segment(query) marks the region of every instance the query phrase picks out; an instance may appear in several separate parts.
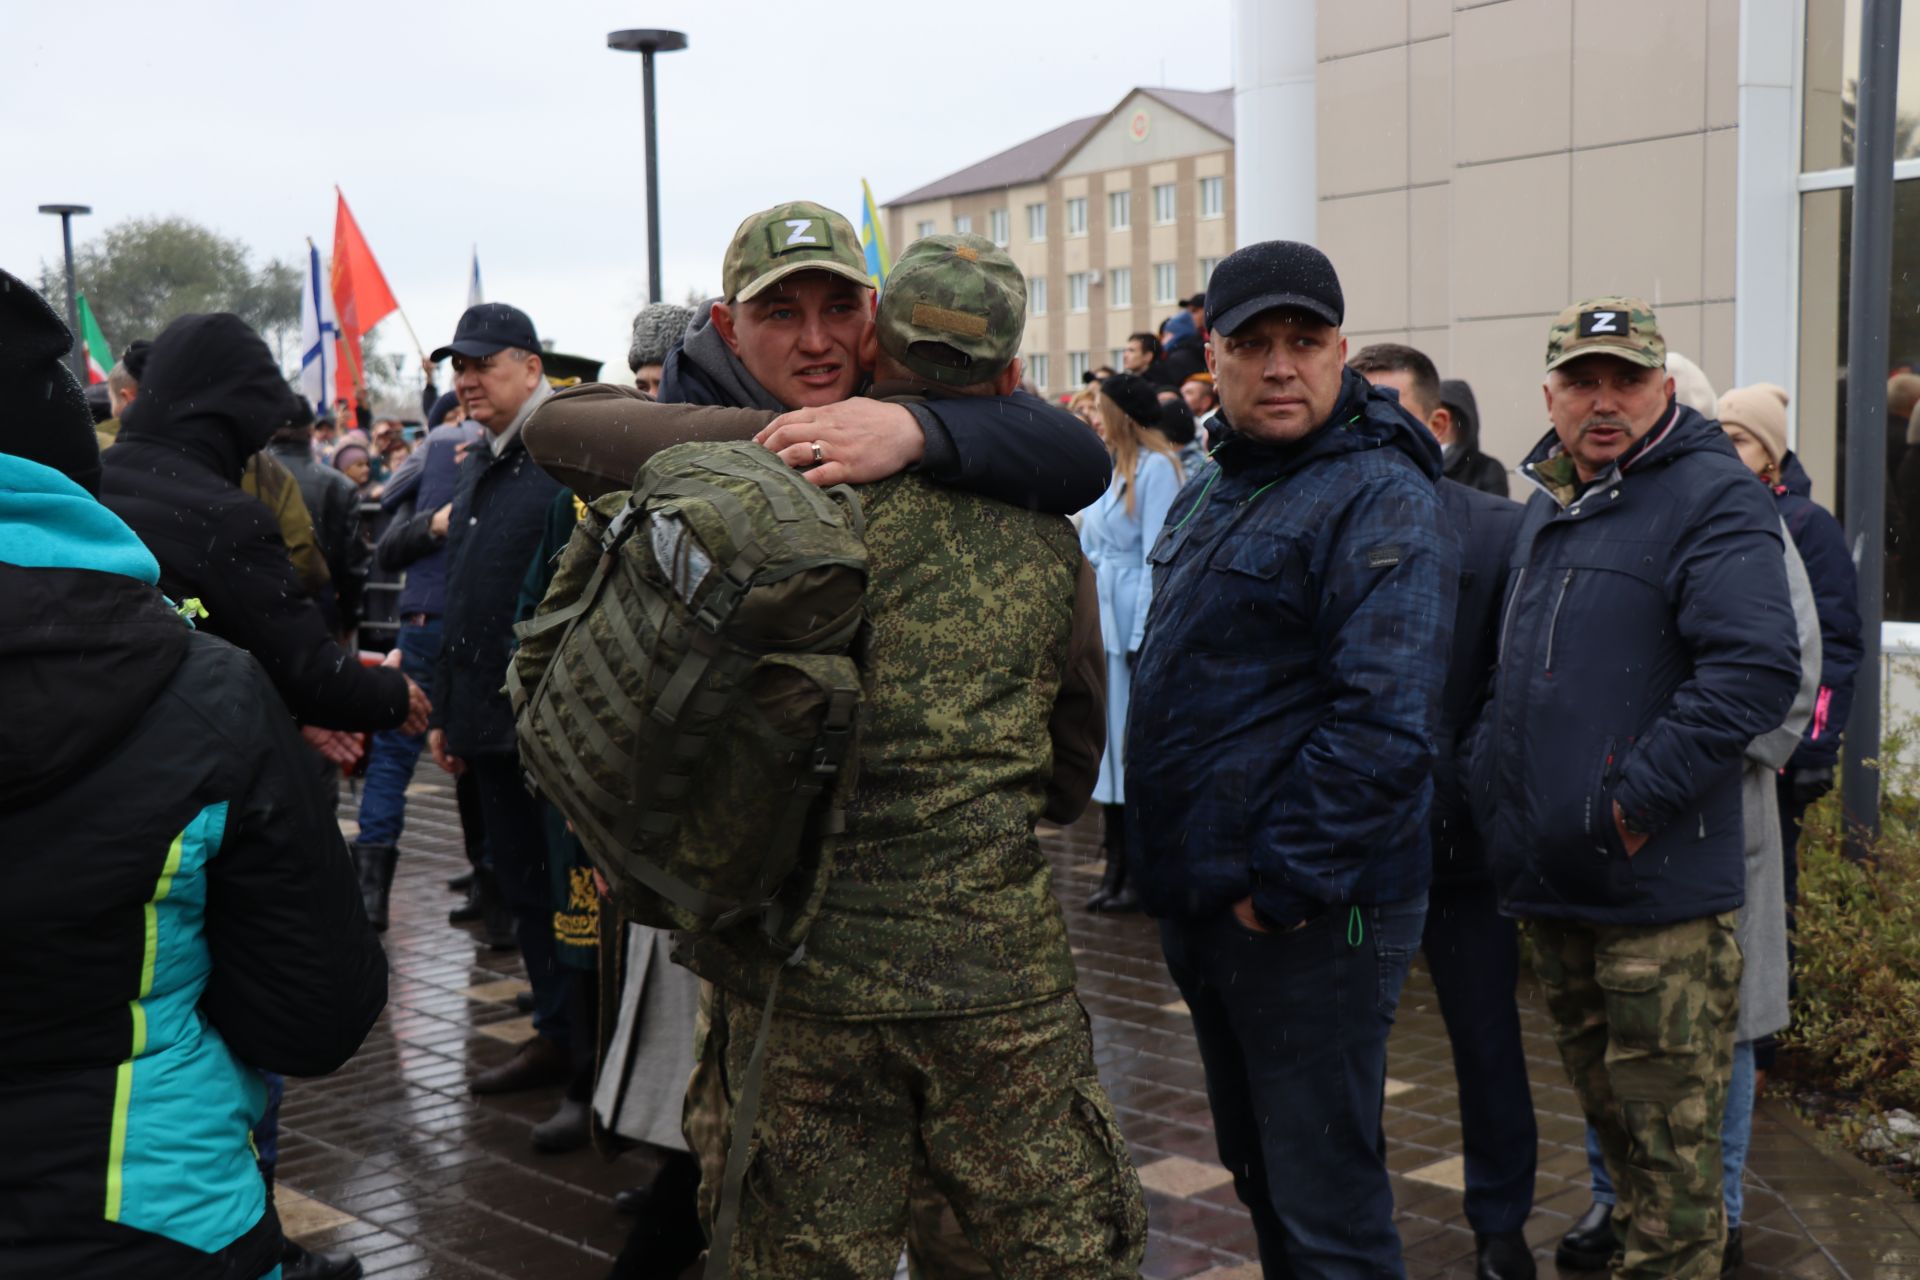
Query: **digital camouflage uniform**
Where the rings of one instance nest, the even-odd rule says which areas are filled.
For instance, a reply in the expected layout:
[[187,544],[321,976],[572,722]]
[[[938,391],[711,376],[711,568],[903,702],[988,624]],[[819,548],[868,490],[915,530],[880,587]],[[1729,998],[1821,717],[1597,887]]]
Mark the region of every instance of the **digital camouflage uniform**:
[[[1049,722],[1066,668],[1081,554],[1069,523],[899,477],[862,487],[870,568],[857,769],[826,895],[800,961],[783,972],[729,1274],[742,1277],[890,1277],[909,1227],[910,1178],[922,1167],[1000,1277],[1135,1277],[1147,1233],[1140,1187],[1094,1066],[1090,1035],[1048,866],[1034,835],[1053,765]],[[908,249],[883,295],[880,328],[890,355],[910,342],[938,341],[964,355],[990,345],[1016,350],[1025,289],[1006,257],[977,237],[937,237]],[[736,1098],[759,1027],[759,1009],[780,957],[747,938],[709,934],[688,939],[687,963],[715,986],[702,1060],[730,1102]],[[979,382],[997,372],[904,360],[930,382]]]

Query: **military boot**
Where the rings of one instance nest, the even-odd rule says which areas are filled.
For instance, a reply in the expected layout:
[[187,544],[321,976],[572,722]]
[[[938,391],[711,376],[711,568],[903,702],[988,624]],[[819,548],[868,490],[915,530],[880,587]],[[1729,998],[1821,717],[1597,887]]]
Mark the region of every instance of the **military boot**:
[[367,917],[377,931],[383,933],[388,929],[390,890],[397,863],[398,848],[391,844],[378,845],[355,842],[350,847],[357,872]]
[[1101,889],[1087,905],[1090,911],[1112,914],[1137,912],[1141,909],[1137,894],[1128,883],[1126,842],[1123,805],[1105,806],[1106,853],[1107,863]]

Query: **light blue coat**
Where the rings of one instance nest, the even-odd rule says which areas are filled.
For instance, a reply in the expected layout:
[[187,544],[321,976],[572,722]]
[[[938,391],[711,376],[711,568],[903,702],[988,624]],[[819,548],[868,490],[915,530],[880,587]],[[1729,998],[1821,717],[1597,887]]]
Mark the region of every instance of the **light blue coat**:
[[1131,685],[1129,658],[1140,647],[1152,591],[1152,574],[1146,558],[1158,538],[1170,506],[1182,483],[1174,462],[1160,453],[1143,450],[1138,457],[1135,481],[1138,490],[1133,515],[1127,513],[1124,479],[1117,473],[1109,490],[1081,515],[1080,543],[1096,574],[1102,633],[1107,662],[1107,743],[1092,799],[1101,804],[1124,804],[1124,749]]

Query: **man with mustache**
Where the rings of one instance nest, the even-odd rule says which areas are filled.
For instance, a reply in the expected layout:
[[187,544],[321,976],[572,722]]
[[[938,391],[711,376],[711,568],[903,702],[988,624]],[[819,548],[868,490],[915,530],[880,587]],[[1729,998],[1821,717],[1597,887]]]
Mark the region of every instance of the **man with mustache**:
[[1618,1188],[1614,1276],[1706,1280],[1719,1274],[1724,1238],[1719,1131],[1730,1074],[1742,961],[1734,931],[1744,894],[1741,763],[1748,742],[1783,721],[1799,684],[1799,653],[1777,515],[1716,424],[1677,402],[1655,313],[1640,299],[1604,296],[1565,309],[1549,331],[1544,396],[1552,428],[1518,470],[1534,488],[1517,535],[1492,698],[1476,730],[1469,788],[1477,826],[1484,833],[1503,912],[1523,920],[1565,1065]]

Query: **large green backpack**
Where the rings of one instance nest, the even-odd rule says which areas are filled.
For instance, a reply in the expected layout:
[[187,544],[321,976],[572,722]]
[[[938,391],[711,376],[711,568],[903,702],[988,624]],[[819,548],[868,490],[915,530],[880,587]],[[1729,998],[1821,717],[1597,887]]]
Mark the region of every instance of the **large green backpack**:
[[509,672],[521,762],[535,788],[565,815],[628,917],[660,928],[703,933],[753,923],[785,951],[802,940],[824,889],[831,802],[850,752],[860,678],[850,651],[862,626],[867,567],[860,502],[850,489],[822,492],[755,443],[702,443],[664,449],[642,468],[630,492],[610,494],[593,504],[575,532],[537,615],[517,629],[522,641]]

